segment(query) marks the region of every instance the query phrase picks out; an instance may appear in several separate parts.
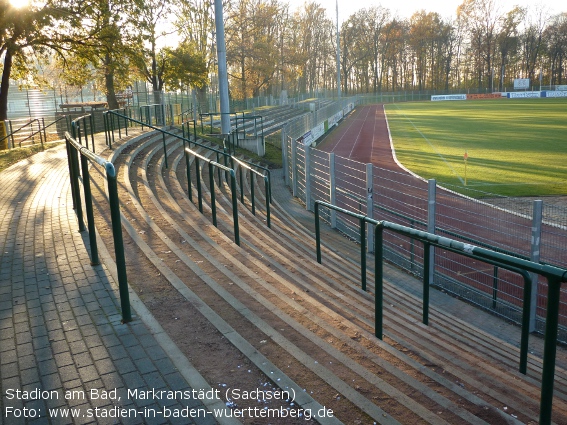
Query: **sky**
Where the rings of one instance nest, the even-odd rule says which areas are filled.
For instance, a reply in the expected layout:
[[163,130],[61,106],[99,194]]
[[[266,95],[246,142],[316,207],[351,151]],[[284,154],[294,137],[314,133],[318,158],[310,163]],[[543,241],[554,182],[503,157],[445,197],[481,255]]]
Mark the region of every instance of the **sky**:
[[[415,12],[423,9],[427,12],[437,12],[444,18],[452,18],[456,16],[456,10],[459,5],[463,3],[463,0],[411,0],[393,1],[365,0],[361,1],[353,0],[338,0],[339,14],[339,22],[341,22],[357,11],[363,8],[368,8],[374,5],[381,5],[391,11],[393,15],[396,15],[401,18],[408,18]],[[567,12],[567,3],[563,0],[548,0],[542,3],[550,10],[551,14],[556,14],[562,12]],[[526,6],[530,3],[535,4],[526,0],[496,0],[497,4],[501,6],[504,13],[512,9],[514,5]],[[329,17],[336,21],[336,0],[313,0],[326,9]],[[305,0],[287,0],[293,10],[300,8],[305,2]]]

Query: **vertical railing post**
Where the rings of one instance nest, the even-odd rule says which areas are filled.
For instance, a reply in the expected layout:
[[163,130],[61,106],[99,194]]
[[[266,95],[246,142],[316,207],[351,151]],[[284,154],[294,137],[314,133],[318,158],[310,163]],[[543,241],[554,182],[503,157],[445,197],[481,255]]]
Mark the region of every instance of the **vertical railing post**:
[[[335,153],[330,153],[329,158],[329,166],[330,188],[330,202],[332,205],[336,205],[336,185],[335,162]],[[333,209],[331,209],[330,216],[330,220],[331,228],[335,229],[337,225],[337,212]]]
[[108,117],[108,111],[104,111],[106,112],[103,112],[103,123],[105,135],[105,142],[107,146],[110,146],[109,137]]
[[539,425],[547,425],[551,424],[554,382],[557,340],[561,282],[557,279],[552,279],[548,278],[548,300],[546,320],[543,361],[542,379],[541,388],[540,414]]
[[167,170],[168,166],[168,160],[167,155],[166,140],[165,133],[162,133],[163,144],[164,154],[164,161],[165,167]]
[[[543,206],[543,202],[540,200],[535,200],[533,204],[532,231],[531,240],[530,259],[535,263],[540,263],[541,232],[542,228]],[[536,330],[536,314],[537,308],[538,286],[539,277],[536,273],[531,275],[532,281],[530,321],[529,328],[531,333]]]
[[383,223],[381,222],[375,226],[375,336],[382,340],[383,338],[383,251]]
[[[373,164],[366,164],[366,185],[367,201],[366,216],[372,219],[374,218],[373,213]],[[369,226],[367,237],[367,248],[368,252],[374,252],[373,230]]]
[[254,186],[255,182],[254,173],[252,169],[250,169],[250,186],[251,198],[251,202],[252,212],[254,216],[255,214],[255,197]]
[[361,254],[361,286],[363,291],[367,291],[367,278],[366,280],[367,273],[366,268],[367,270],[366,263],[366,222],[364,217],[360,217],[360,242],[361,248],[360,246]]
[[319,213],[320,205],[316,200],[315,205],[315,225],[316,247],[316,255],[317,261],[320,265],[321,263],[321,247],[320,236],[321,238],[320,231],[320,220]]
[[234,234],[235,232],[235,242],[239,247],[240,245],[239,227],[238,220],[238,201],[237,196],[236,179],[236,175],[233,169],[230,170],[231,180],[231,192],[233,208]]
[[[428,182],[428,204],[427,227],[427,232],[432,234],[436,233],[436,180],[431,178]],[[428,248],[430,251],[428,258],[429,258],[428,270],[429,270],[428,282],[433,283],[434,279],[435,265],[435,252],[433,246],[429,245]]]
[[432,254],[432,248],[430,244],[424,241],[424,261],[423,284],[423,299],[422,316],[422,320],[423,324],[428,325],[429,309],[429,294],[431,281],[430,279],[431,275],[430,271],[431,265],[430,257]]
[[185,149],[186,175],[187,173],[187,188],[188,196],[190,201],[193,202],[192,194],[191,179],[191,172],[189,156],[188,152]]
[[115,250],[119,289],[122,313],[122,322],[125,323],[132,321],[131,314],[125,260],[124,247],[122,233],[120,210],[117,185],[116,172],[115,168],[111,163],[107,163],[106,168],[108,189],[112,226]]
[[197,184],[198,204],[199,210],[202,214],[203,212],[203,208],[202,193],[201,184],[200,167],[200,163],[199,158],[195,155],[196,173]]
[[498,292],[498,273],[499,269],[498,266],[494,266],[493,273],[493,284],[492,305],[492,309],[496,309],[497,304]]
[[311,212],[311,148],[305,144],[304,151],[304,164],[305,186],[305,199],[306,209]]
[[519,372],[525,375],[527,372],[527,365],[529,336],[530,332],[529,326],[530,322],[531,305],[532,279],[530,274],[524,271],[523,276],[524,280],[523,297],[522,319],[520,353],[520,363]]
[[211,207],[213,223],[214,226],[217,227],[216,206],[215,190],[214,173],[214,169],[213,164],[214,163],[210,162],[208,163],[209,173],[210,194],[211,198]]
[[244,203],[244,187],[243,172],[243,168],[240,164],[239,166],[239,173],[240,185],[241,203],[245,204]]
[[91,265],[96,265],[100,264],[98,255],[98,251],[96,237],[96,232],[92,202],[92,196],[90,184],[90,176],[88,160],[87,156],[81,155],[81,165],[83,176],[83,187],[85,199],[85,206],[87,218],[88,229],[91,252]]
[[298,142],[292,139],[291,140],[291,160],[292,182],[292,192],[294,197],[297,197],[298,188],[297,175],[298,175],[297,170],[297,148]]
[[[43,139],[47,144],[46,129],[45,122],[45,118],[43,117],[41,118],[42,122]],[[43,141],[42,143],[42,149],[43,147]]]
[[90,124],[91,136],[92,152],[95,153],[95,141],[94,137],[95,129],[95,124],[94,115],[90,113],[89,118]]
[[67,155],[69,172],[71,191],[73,207],[74,210],[76,210],[76,205],[75,192],[74,185],[75,181],[73,173],[72,161],[71,154],[71,145],[67,136],[66,134],[65,140]]
[[271,202],[271,190],[269,177],[267,175],[265,176],[264,177],[265,186],[266,200],[266,216],[267,224],[268,228],[271,228],[271,211],[270,206]]
[[80,176],[79,167],[78,152],[76,148],[71,145],[70,149],[73,172],[74,183],[72,189],[75,193],[77,220],[78,218],[79,231],[81,232],[85,230],[83,219],[82,203],[81,198],[79,186],[79,174]]

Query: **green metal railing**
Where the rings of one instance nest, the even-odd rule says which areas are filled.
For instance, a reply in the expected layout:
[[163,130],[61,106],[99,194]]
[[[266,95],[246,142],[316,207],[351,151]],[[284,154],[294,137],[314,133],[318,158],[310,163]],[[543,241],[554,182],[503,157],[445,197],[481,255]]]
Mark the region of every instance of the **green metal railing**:
[[[84,193],[91,253],[91,265],[100,265],[96,237],[92,196],[90,184],[89,162],[105,167],[108,190],[108,194],[115,251],[122,316],[122,321],[126,323],[132,321],[129,297],[124,247],[121,224],[120,207],[118,195],[116,172],[114,165],[83,146],[67,132],[65,136],[67,150],[72,194],[80,231],[85,231],[79,185],[80,175],[82,170],[82,178]],[[81,171],[79,168],[79,155],[81,164]]]
[[314,205],[315,213],[316,248],[317,262],[321,264],[321,248],[320,215],[320,205],[348,215],[359,220],[360,230],[360,238],[359,242],[360,244],[361,280],[361,287],[363,291],[367,291],[366,250],[366,223],[369,219],[364,215],[355,213],[336,206],[322,201],[317,200]]
[[[435,231],[458,239],[465,242],[470,243],[498,252],[530,261],[530,257],[497,247],[444,228],[436,226]],[[373,207],[378,210],[384,212],[405,221],[409,222],[409,227],[413,228],[417,225],[427,229],[427,223],[421,220],[407,216],[378,204],[373,203]],[[494,264],[492,279],[492,308],[497,309],[499,286],[499,266]],[[410,237],[410,257],[409,259],[410,271],[413,272],[415,263],[415,240]],[[366,199],[361,198],[339,189],[344,196],[353,199],[359,203],[359,212],[362,211],[362,204],[366,203]]]
[[[361,223],[366,222],[375,225],[375,335],[381,340],[383,335],[383,280],[384,244],[383,231],[388,230],[422,242],[426,253],[430,252],[429,247],[434,246],[470,258],[494,265],[522,275],[524,282],[521,343],[520,348],[520,372],[526,375],[527,369],[528,341],[529,337],[529,317],[531,294],[531,281],[529,272],[545,277],[548,282],[548,299],[545,335],[539,424],[547,425],[551,423],[558,326],[559,307],[561,284],[567,281],[567,270],[546,264],[541,264],[485,248],[454,240],[386,221],[378,221],[321,201],[315,201],[317,260],[321,264],[319,205],[332,209],[359,219]],[[423,294],[423,323],[428,325],[429,297],[429,271],[424,269]],[[366,264],[366,251],[361,248],[361,267]],[[428,267],[427,253],[424,257],[424,268]],[[364,228],[361,224],[361,233]]]
[[[85,146],[88,148],[89,133],[91,140],[91,149],[94,154],[95,150],[94,137],[95,130],[94,117],[91,113],[74,119],[71,122],[71,132],[73,139],[77,140],[81,146],[83,143],[83,136],[85,141]],[[81,129],[83,130],[81,133]]]
[[[167,169],[168,165],[167,151],[165,139],[166,135],[183,141],[184,146],[194,146],[199,147],[216,155],[216,163],[221,163],[221,157],[225,167],[224,169],[217,167],[220,183],[222,171],[225,170],[225,181],[229,181],[230,170],[235,170],[235,163],[250,170],[255,169],[262,170],[265,174],[253,172],[263,176],[266,186],[266,203],[267,225],[271,228],[270,209],[270,205],[272,200],[271,189],[271,173],[269,169],[245,160],[236,158],[225,151],[221,150],[202,144],[197,141],[196,124],[194,120],[187,121],[182,124],[182,136],[152,125],[149,125],[126,115],[113,111],[107,111],[103,114],[105,117],[105,131],[107,134],[106,139],[114,141],[114,127],[113,123],[118,122],[122,119],[127,123],[134,123],[160,132],[162,136],[164,153],[164,161]],[[190,162],[186,153],[186,164],[188,187],[187,193],[191,202],[193,202],[193,197],[191,187],[191,183]],[[202,198],[199,185],[197,186],[198,194],[199,209],[202,213]],[[191,130],[189,125],[193,125],[193,140],[190,139]],[[196,179],[200,179],[199,174]],[[254,205],[254,198],[252,202]]]
[[[20,136],[22,137],[17,142],[20,148],[22,147],[22,143],[26,142],[31,139],[33,144],[35,144],[35,136],[39,134],[40,143],[43,149],[44,145],[47,140],[46,129],[55,124],[59,121],[66,118],[65,117],[61,117],[47,126],[46,127],[44,118],[34,118],[15,130],[13,130],[13,124],[12,120],[6,121],[10,130],[8,134],[0,139],[0,143],[6,140],[11,140],[11,148],[15,148],[16,143],[16,139],[14,136],[28,129],[30,134]],[[37,129],[34,129],[34,124],[37,124]]]
[[271,200],[271,174],[269,169],[256,165],[254,166],[266,172],[266,175],[255,170],[249,165],[238,159],[233,157],[233,162],[239,165],[239,173],[241,192],[241,203],[244,203],[244,192],[243,169],[247,169],[249,171],[250,181],[250,191],[252,214],[256,216],[255,207],[255,195],[254,188],[255,182],[254,175],[258,176],[264,180],[265,193],[266,219],[268,228],[271,228],[271,212],[270,208]]
[[234,170],[219,163],[211,160],[186,147],[185,151],[186,155],[192,155],[195,159],[197,182],[197,186],[199,202],[199,209],[201,213],[203,213],[202,200],[202,194],[200,174],[200,161],[208,162],[209,172],[209,177],[212,215],[213,225],[217,228],[216,202],[215,197],[214,168],[217,168],[230,174],[230,182],[232,198],[233,217],[234,227],[234,236],[236,245],[240,245],[239,227],[238,220],[238,201],[236,183],[236,174]]

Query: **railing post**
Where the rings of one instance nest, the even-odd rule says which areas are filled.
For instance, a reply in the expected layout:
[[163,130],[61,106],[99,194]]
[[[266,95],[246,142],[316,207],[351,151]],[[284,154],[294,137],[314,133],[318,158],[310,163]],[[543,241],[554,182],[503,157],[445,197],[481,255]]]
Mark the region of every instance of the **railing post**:
[[76,198],[76,194],[74,186],[75,182],[74,175],[74,170],[72,165],[71,148],[72,150],[71,144],[67,138],[66,136],[65,139],[67,154],[69,172],[71,191],[72,197],[73,209],[76,210],[76,205],[77,203]]
[[311,212],[311,152],[311,148],[305,144],[304,151],[304,164],[305,170],[304,168],[305,182],[305,199],[306,209]]
[[292,181],[292,192],[294,197],[297,197],[298,188],[297,177],[297,146],[298,142],[295,140],[291,139],[291,154],[292,158],[291,159]]
[[231,190],[233,209],[234,232],[235,234],[235,242],[239,247],[240,245],[239,227],[238,220],[238,201],[237,196],[236,179],[236,175],[233,169],[230,170],[231,180]]
[[[530,259],[535,263],[540,263],[540,258],[541,234],[542,227],[543,205],[543,201],[539,200],[534,200],[533,205],[532,232],[531,239]],[[534,332],[536,329],[536,314],[537,308],[538,286],[539,276],[536,274],[532,274],[531,278],[532,282],[530,319],[529,328],[530,332]]]
[[191,179],[191,172],[189,156],[188,152],[185,150],[186,171],[187,177],[187,188],[188,196],[190,201],[193,202],[192,194]]
[[92,152],[95,153],[95,142],[94,138],[95,128],[95,124],[94,115],[91,113],[89,116],[91,134]]
[[240,186],[241,199],[241,203],[244,203],[244,187],[243,172],[243,168],[240,164],[239,166],[239,170]]
[[[330,188],[330,202],[332,205],[336,205],[336,185],[335,162],[335,153],[330,153],[329,158],[329,166]],[[330,213],[330,220],[331,228],[336,228],[337,224],[337,212],[332,209]]]
[[316,247],[316,255],[317,261],[320,265],[321,263],[321,253],[320,232],[320,222],[319,211],[320,205],[316,200],[315,205],[315,225]]
[[430,278],[431,274],[430,271],[431,264],[430,257],[432,254],[432,246],[428,243],[424,241],[424,261],[423,284],[423,299],[422,316],[422,320],[423,324],[428,325],[429,307],[429,294],[431,281]]
[[375,336],[382,340],[383,338],[383,229],[383,225],[381,222],[375,226]]
[[520,361],[519,372],[525,375],[527,372],[527,364],[529,336],[530,332],[529,328],[531,308],[532,279],[531,274],[524,272],[523,275],[524,281],[523,300],[522,319],[520,353]]
[[271,212],[270,208],[271,198],[271,193],[270,180],[268,176],[264,176],[265,187],[266,199],[266,216],[267,224],[268,228],[271,228]]
[[85,199],[85,206],[87,218],[89,238],[91,250],[91,265],[100,265],[98,254],[98,251],[96,237],[96,232],[92,202],[92,196],[90,184],[90,176],[88,158],[81,154],[81,165],[83,176],[83,187]]
[[360,242],[361,264],[361,286],[363,291],[366,291],[367,282],[366,275],[367,275],[366,270],[367,269],[366,264],[366,222],[363,216],[360,220]]
[[196,172],[197,185],[198,203],[199,210],[202,214],[203,212],[202,191],[201,186],[200,165],[199,157],[195,156]]
[[498,266],[494,266],[493,275],[493,292],[492,301],[493,299],[492,305],[492,309],[496,309],[497,304],[498,290]]
[[74,184],[72,185],[72,189],[75,193],[76,206],[76,210],[79,228],[80,233],[85,230],[83,219],[82,204],[80,193],[79,184],[79,168],[78,153],[77,149],[72,145],[70,149],[71,157],[71,164],[73,168],[73,174]]
[[213,223],[214,226],[217,227],[216,206],[215,190],[214,173],[214,169],[213,164],[214,163],[210,162],[208,163],[209,173],[210,194],[211,198],[211,207]]
[[251,198],[251,202],[252,212],[254,216],[255,214],[255,201],[254,184],[255,180],[254,175],[254,173],[252,169],[250,169],[250,184]]
[[122,322],[125,323],[132,321],[131,314],[128,287],[126,270],[126,266],[123,241],[118,193],[117,185],[116,172],[114,167],[111,163],[107,163],[106,168],[110,208],[116,260],[117,271],[122,313]]
[[547,425],[551,424],[553,393],[558,330],[558,322],[561,282],[558,280],[548,279],[548,299],[545,334],[541,391],[540,412],[539,425]]
[[[428,204],[427,227],[427,232],[432,234],[436,234],[436,217],[435,219],[436,211],[436,180],[431,178],[428,182]],[[429,246],[428,249],[430,250],[429,257],[429,263],[428,267],[429,273],[428,280],[430,284],[434,282],[435,262],[435,252],[433,246]]]
[[[366,183],[367,203],[367,207],[366,216],[372,219],[374,218],[373,213],[373,164],[366,164]],[[374,252],[374,248],[373,231],[369,226],[367,237],[367,248],[368,252]]]
[[165,167],[167,170],[168,166],[167,151],[166,145],[166,142],[165,133],[162,133],[163,144],[164,154],[164,161]]

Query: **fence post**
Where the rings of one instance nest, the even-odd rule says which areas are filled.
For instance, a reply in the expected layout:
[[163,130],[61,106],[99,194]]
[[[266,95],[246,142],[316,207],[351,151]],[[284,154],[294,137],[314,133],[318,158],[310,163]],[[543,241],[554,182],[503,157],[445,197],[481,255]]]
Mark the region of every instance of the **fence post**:
[[[532,228],[530,258],[532,262],[539,263],[540,261],[540,253],[541,237],[543,208],[543,201],[539,200],[535,200],[533,203],[533,209]],[[536,331],[536,313],[537,309],[538,285],[539,276],[536,274],[532,274],[531,279],[532,288],[531,293],[531,306],[529,328],[530,333]]]
[[[435,229],[436,199],[436,180],[431,178],[428,182],[428,207],[427,228],[427,232],[432,234],[436,233]],[[429,284],[433,283],[434,279],[435,265],[435,248],[432,246],[430,246],[426,249],[429,249],[429,262],[428,269],[429,273],[428,280]]]
[[[335,153],[330,153],[329,158],[329,166],[330,188],[330,202],[332,205],[336,205],[336,186],[335,163]],[[335,210],[331,208],[330,216],[331,228],[336,228],[337,224],[337,215]]]
[[281,139],[282,159],[283,174],[284,184],[289,185],[289,181],[288,158],[288,147],[287,138],[286,125],[282,129]]
[[[373,219],[373,165],[369,163],[370,164],[366,164],[366,182],[367,204],[367,209],[366,213],[367,217]],[[374,252],[374,242],[373,238],[374,234],[372,227],[368,227],[367,244],[367,248],[368,252]]]
[[311,212],[311,175],[310,177],[311,169],[311,155],[310,148],[306,144],[304,154],[305,170],[305,197],[306,209]]
[[292,192],[294,197],[297,197],[297,146],[298,142],[292,139],[291,142],[291,148],[292,162],[291,166],[292,172]]

